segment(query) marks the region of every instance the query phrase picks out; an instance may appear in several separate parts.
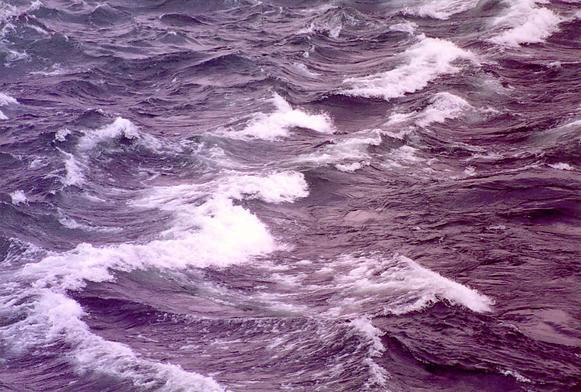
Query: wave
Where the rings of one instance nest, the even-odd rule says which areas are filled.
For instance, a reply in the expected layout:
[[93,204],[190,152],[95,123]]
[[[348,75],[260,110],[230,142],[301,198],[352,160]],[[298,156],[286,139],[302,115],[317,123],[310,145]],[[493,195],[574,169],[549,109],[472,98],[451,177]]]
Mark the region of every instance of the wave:
[[385,388],[387,385],[387,381],[390,377],[386,370],[375,362],[373,358],[381,357],[386,350],[385,346],[381,343],[381,336],[385,335],[385,333],[375,327],[367,317],[360,317],[351,321],[350,324],[354,329],[368,341],[367,355],[364,360],[365,363],[368,367],[370,375],[369,379],[366,385],[367,388],[371,388],[376,385]]
[[405,51],[401,56],[405,63],[392,70],[368,76],[348,79],[344,81],[349,87],[340,91],[344,95],[372,98],[381,98],[388,100],[403,96],[407,93],[412,93],[423,89],[432,81],[442,75],[458,73],[460,68],[452,63],[461,60],[467,60],[473,63],[478,63],[474,54],[457,46],[453,43],[444,39],[422,37],[420,42]]
[[290,136],[292,128],[300,128],[309,129],[321,133],[330,134],[336,131],[331,120],[327,114],[310,114],[299,109],[293,109],[290,104],[277,94],[270,100],[277,110],[271,114],[259,113],[254,115],[252,119],[248,122],[245,128],[239,131],[231,131],[223,134],[228,137],[243,139],[257,139],[273,141]]
[[418,6],[404,8],[403,14],[425,17],[428,17],[436,19],[445,20],[456,14],[461,13],[474,8],[478,4],[479,0],[430,0],[428,2]]
[[390,116],[387,125],[397,125],[411,121],[416,125],[424,127],[434,123],[444,123],[446,120],[458,118],[463,113],[473,108],[466,100],[456,95],[446,92],[442,92],[434,95],[430,100],[430,104],[420,112],[403,113],[395,113]]
[[[271,203],[289,202],[307,195],[307,185],[301,173],[287,172],[261,176],[235,175],[222,182],[218,182],[197,188],[188,184],[189,192],[182,186],[155,188],[142,198],[133,203],[134,208],[159,208],[172,213],[175,217],[171,229],[161,234],[161,238],[145,244],[122,244],[118,246],[96,247],[89,244],[81,244],[69,252],[48,255],[39,262],[25,265],[16,275],[3,299],[4,309],[20,315],[14,323],[0,328],[0,332],[18,351],[40,344],[53,344],[62,340],[72,348],[75,367],[80,371],[95,371],[131,380],[136,386],[147,388],[159,387],[163,390],[173,390],[177,387],[198,391],[219,391],[224,390],[212,379],[184,371],[177,366],[157,363],[137,357],[129,348],[119,343],[111,342],[93,334],[81,319],[83,311],[78,303],[66,295],[67,291],[84,289],[86,282],[106,282],[115,280],[114,271],[131,271],[137,269],[180,269],[188,267],[226,266],[235,263],[241,263],[276,250],[279,246],[266,227],[257,217],[241,206],[233,204],[234,199],[258,198]],[[208,197],[208,187],[215,188],[208,199],[200,203],[194,202],[201,197]]]
[[445,277],[420,265],[411,259],[401,255],[397,255],[392,258],[368,257],[363,258],[346,255],[336,262],[336,267],[344,268],[351,265],[349,274],[338,274],[334,279],[334,285],[339,293],[335,296],[332,307],[326,314],[344,317],[366,311],[372,314],[394,314],[399,315],[421,310],[439,301],[443,301],[462,306],[479,313],[490,312],[494,302],[488,297],[470,288]]
[[559,30],[559,24],[564,20],[552,11],[538,5],[548,3],[548,1],[540,0],[516,0],[512,1],[505,1],[509,7],[505,13],[494,20],[492,26],[505,30],[491,39],[492,42],[500,45],[511,46],[518,46],[522,44],[537,43],[543,42],[550,36]]
[[[11,105],[16,105],[20,103],[14,98],[4,93],[0,93],[0,107]],[[0,120],[7,120],[8,118],[0,109]]]
[[152,136],[140,132],[137,126],[130,121],[120,117],[118,117],[110,124],[95,130],[90,130],[84,131],[84,135],[79,140],[77,146],[79,150],[85,152],[93,149],[98,145],[105,142],[118,139],[138,142],[144,146],[153,150],[158,150],[161,146],[161,142]]
[[313,165],[317,167],[332,165],[338,170],[351,173],[364,167],[369,165],[371,160],[368,150],[369,146],[378,146],[382,140],[380,131],[376,130],[362,131],[352,134],[348,138],[326,141],[318,147],[318,151],[308,154],[300,155],[293,159],[293,162]]

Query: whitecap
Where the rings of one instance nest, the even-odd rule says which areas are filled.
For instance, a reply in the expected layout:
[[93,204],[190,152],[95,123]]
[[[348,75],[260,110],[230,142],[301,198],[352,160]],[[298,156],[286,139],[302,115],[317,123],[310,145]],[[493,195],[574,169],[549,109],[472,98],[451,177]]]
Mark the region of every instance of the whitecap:
[[226,137],[245,139],[255,139],[268,140],[272,141],[290,136],[292,128],[298,127],[312,130],[321,133],[330,134],[335,131],[334,125],[328,115],[324,114],[311,114],[299,109],[293,109],[290,104],[277,94],[275,94],[271,100],[276,109],[272,114],[261,113],[255,114],[242,130],[225,133]]
[[[14,98],[4,93],[0,93],[0,107],[4,106],[13,105],[19,104],[19,102]],[[7,120],[8,118],[0,109],[0,120]]]
[[20,190],[13,191],[15,192],[10,193],[11,200],[14,205],[24,204],[28,202],[28,200],[24,191]]
[[476,58],[472,53],[457,46],[451,42],[440,38],[425,38],[405,51],[401,56],[405,63],[389,71],[363,77],[350,78],[343,81],[348,87],[340,92],[345,95],[382,98],[388,100],[421,90],[426,87],[428,83],[440,76],[459,72],[460,68],[452,63],[458,60],[468,60],[477,64]]
[[557,162],[559,163],[549,164],[549,167],[560,170],[571,171],[574,169],[570,164],[562,162]]
[[399,113],[392,114],[388,120],[387,125],[399,124],[413,120],[416,125],[424,127],[434,123],[442,123],[449,119],[454,119],[459,117],[468,110],[474,109],[465,99],[448,92],[440,92],[432,97],[428,106],[419,113],[414,112],[405,114]]
[[538,43],[543,42],[550,36],[558,30],[558,25],[564,20],[548,8],[540,7],[539,4],[547,4],[549,1],[533,0],[516,0],[510,1],[504,0],[509,7],[507,11],[502,15],[494,19],[492,26],[503,30],[501,33],[491,38],[491,42],[505,46],[517,46],[528,43]]
[[82,151],[87,151],[95,148],[98,144],[120,138],[136,141],[153,150],[158,150],[161,146],[161,142],[154,137],[140,132],[137,126],[130,121],[121,117],[117,117],[112,123],[95,130],[87,130],[83,132],[85,134],[79,139],[77,147]]
[[382,142],[381,135],[379,130],[367,130],[351,134],[350,137],[332,142],[321,147],[316,152],[300,155],[293,159],[293,163],[306,163],[319,167],[323,166],[334,165],[338,170],[346,172],[353,172],[370,164],[371,158],[368,150],[370,146],[377,146]]
[[432,0],[418,6],[407,7],[403,10],[405,14],[413,15],[423,17],[428,17],[436,19],[445,20],[456,14],[464,12],[473,8],[476,6],[479,0]]
[[445,301],[449,303],[462,306],[472,311],[480,313],[491,311],[494,302],[488,297],[473,289],[452,280],[422,266],[413,260],[402,255],[397,255],[391,258],[371,257],[354,257],[347,254],[336,262],[334,269],[343,269],[349,267],[348,272],[335,275],[333,284],[337,292],[332,302],[333,306],[326,314],[345,317],[358,314],[363,310],[377,312],[379,308],[383,314],[403,314],[421,310],[439,301]]

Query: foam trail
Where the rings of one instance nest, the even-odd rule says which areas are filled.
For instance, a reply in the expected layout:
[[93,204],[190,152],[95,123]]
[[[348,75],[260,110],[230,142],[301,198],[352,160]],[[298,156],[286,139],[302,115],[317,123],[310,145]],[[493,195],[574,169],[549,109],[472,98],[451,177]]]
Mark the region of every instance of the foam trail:
[[330,118],[324,114],[310,114],[299,109],[293,109],[290,104],[277,94],[274,95],[271,101],[276,108],[275,112],[268,114],[261,113],[257,114],[251,119],[243,130],[235,132],[230,132],[225,135],[232,138],[251,139],[257,139],[274,141],[291,135],[291,129],[296,127],[310,129],[320,133],[332,134],[335,130]]
[[368,76],[347,79],[343,82],[350,87],[341,91],[345,95],[382,98],[388,100],[402,96],[406,94],[421,90],[426,87],[428,83],[440,76],[459,72],[460,68],[454,65],[453,62],[464,59],[476,63],[476,57],[470,52],[460,48],[451,42],[436,38],[424,38],[421,41],[405,51],[401,56],[405,60],[404,64],[392,70]]
[[531,43],[539,43],[544,41],[550,36],[557,31],[559,23],[562,22],[562,18],[549,9],[543,7],[539,7],[538,4],[545,4],[549,2],[541,0],[514,0],[509,2],[505,0],[505,2],[509,7],[508,11],[494,20],[492,25],[506,30],[491,39],[492,42],[500,45],[516,47],[522,44]]

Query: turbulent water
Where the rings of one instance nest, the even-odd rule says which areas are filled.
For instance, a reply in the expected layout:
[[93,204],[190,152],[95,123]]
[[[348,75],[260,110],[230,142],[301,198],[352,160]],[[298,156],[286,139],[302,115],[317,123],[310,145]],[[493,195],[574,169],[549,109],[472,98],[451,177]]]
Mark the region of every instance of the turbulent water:
[[581,391],[581,2],[577,0],[393,0],[389,1],[225,0],[1,0],[0,15],[0,391]]

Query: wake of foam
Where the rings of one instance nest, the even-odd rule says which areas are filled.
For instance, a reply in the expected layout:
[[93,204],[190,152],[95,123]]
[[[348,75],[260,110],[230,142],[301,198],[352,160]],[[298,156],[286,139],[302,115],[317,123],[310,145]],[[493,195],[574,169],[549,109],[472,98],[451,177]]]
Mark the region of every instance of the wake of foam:
[[293,109],[290,104],[277,94],[274,95],[271,101],[274,105],[277,111],[269,114],[261,113],[256,114],[241,131],[230,132],[225,135],[232,138],[249,139],[260,139],[273,141],[282,138],[290,136],[292,128],[303,128],[313,130],[320,133],[332,134],[335,130],[329,117],[324,114],[310,114],[298,109]]
[[477,62],[475,56],[470,52],[462,49],[451,42],[436,38],[425,38],[405,51],[402,56],[406,62],[393,70],[365,77],[351,78],[344,81],[349,87],[340,92],[346,95],[383,98],[387,100],[420,90],[426,87],[429,82],[442,75],[457,73],[460,69],[452,63],[462,59]]
[[500,34],[492,38],[491,41],[497,44],[509,46],[518,46],[524,43],[541,43],[558,30],[558,26],[562,19],[552,11],[546,8],[537,5],[547,3],[547,1],[537,0],[515,0],[509,1],[504,0],[509,6],[508,10],[504,15],[500,16],[493,21],[493,26],[501,28],[505,30]]

